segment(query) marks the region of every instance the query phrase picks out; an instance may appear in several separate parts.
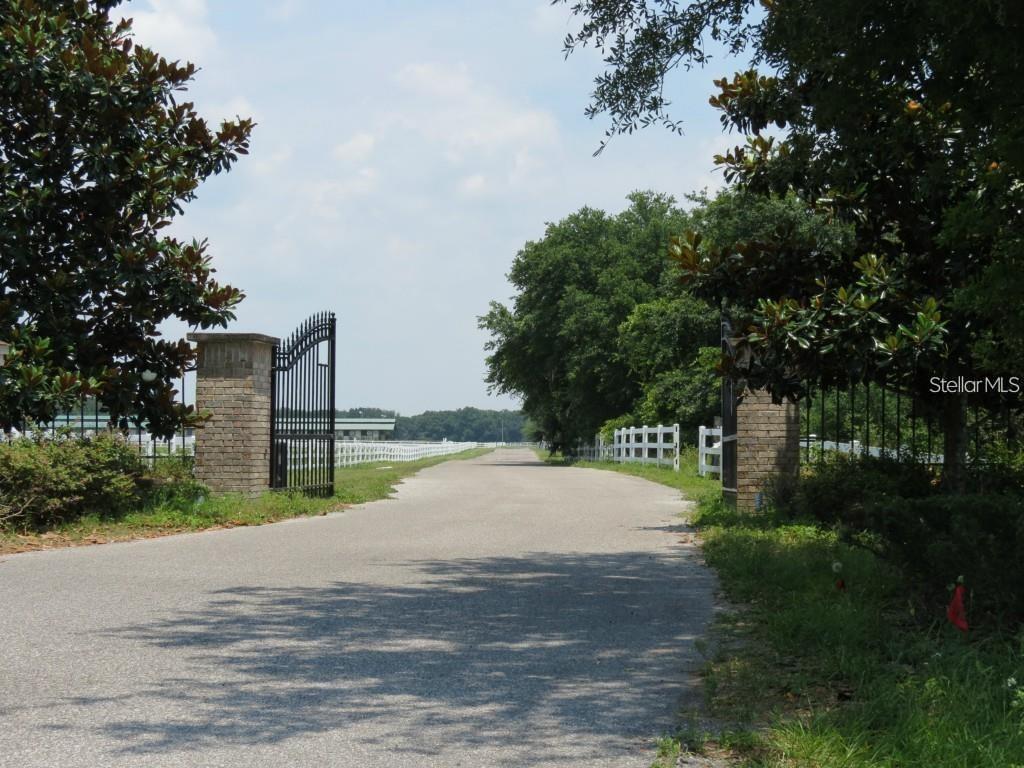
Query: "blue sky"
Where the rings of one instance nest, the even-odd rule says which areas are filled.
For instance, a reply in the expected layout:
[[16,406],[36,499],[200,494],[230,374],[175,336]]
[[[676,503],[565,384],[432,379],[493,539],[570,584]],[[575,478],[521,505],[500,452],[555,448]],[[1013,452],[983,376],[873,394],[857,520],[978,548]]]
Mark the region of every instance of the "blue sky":
[[[599,158],[592,157],[607,124],[582,115],[601,60],[592,51],[563,60],[562,39],[574,28],[567,7],[534,0],[351,3],[322,0],[133,0],[111,13],[135,17],[137,40],[172,58],[190,59],[201,68],[189,95],[207,119],[249,115],[257,121],[251,151],[230,173],[208,181],[172,229],[180,238],[207,237],[219,277],[247,293],[232,329],[284,336],[309,313],[329,308],[338,314],[339,407],[373,405],[410,413],[463,406],[516,407],[514,399],[486,394],[483,332],[475,324],[492,299],[507,301],[513,292],[505,276],[518,249],[543,235],[544,226],[586,205],[618,212],[630,190],[650,189],[675,195],[722,185],[710,158],[737,139],[721,133],[716,114],[707,104],[712,78],[735,71],[735,63],[721,60],[709,70],[680,74],[670,83],[676,116],[686,120],[683,138],[655,128],[615,139]],[[172,323],[168,336],[186,330]]]

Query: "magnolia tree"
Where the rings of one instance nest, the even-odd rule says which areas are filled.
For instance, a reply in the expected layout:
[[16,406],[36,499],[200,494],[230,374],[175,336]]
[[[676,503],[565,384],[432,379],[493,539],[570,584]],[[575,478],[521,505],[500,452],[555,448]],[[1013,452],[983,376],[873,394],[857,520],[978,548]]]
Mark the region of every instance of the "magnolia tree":
[[[0,427],[9,428],[26,420],[49,421],[58,410],[86,396],[94,396],[116,421],[146,424],[154,434],[165,435],[197,418],[191,408],[177,403],[170,381],[191,365],[194,353],[186,342],[162,340],[157,329],[161,322],[173,317],[200,328],[226,325],[243,294],[215,281],[205,241],[181,242],[162,233],[205,178],[227,170],[248,147],[252,122],[246,119],[228,120],[212,128],[181,95],[197,70],[193,64],[167,61],[152,50],[133,43],[131,20],[118,20],[108,0],[0,0],[0,337],[12,346],[0,371]],[[157,374],[153,383],[142,380],[146,371]]]
[[[741,55],[745,71],[715,80],[711,104],[721,112],[722,125],[746,137],[736,148],[715,158],[730,182],[746,194],[762,198],[795,197],[810,217],[822,216],[848,227],[852,238],[836,248],[783,221],[772,235],[756,240],[710,243],[697,232],[680,236],[672,249],[696,293],[721,305],[740,322],[730,374],[772,392],[776,399],[802,397],[807,385],[842,386],[856,381],[879,381],[929,400],[943,414],[947,479],[951,488],[959,488],[965,445],[965,397],[933,394],[931,380],[1016,373],[1024,359],[1024,321],[1018,307],[1024,294],[1024,102],[1020,81],[1023,66],[1024,4],[983,2],[864,3],[860,0],[705,0],[681,4],[668,0],[584,0],[571,6],[584,25],[566,40],[566,49],[593,44],[603,51],[608,69],[597,78],[589,113],[611,115],[609,137],[653,122],[681,128],[670,114],[665,77],[677,67],[714,65],[709,46]],[[977,402],[992,405],[999,394],[992,392]]]

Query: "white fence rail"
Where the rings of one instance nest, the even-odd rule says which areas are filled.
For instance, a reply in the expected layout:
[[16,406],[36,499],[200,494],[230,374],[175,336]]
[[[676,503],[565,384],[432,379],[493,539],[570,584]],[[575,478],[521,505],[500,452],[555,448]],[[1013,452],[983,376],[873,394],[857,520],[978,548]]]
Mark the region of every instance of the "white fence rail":
[[[859,455],[867,455],[877,458],[883,457],[894,458],[899,458],[901,454],[909,456],[909,452],[906,448],[901,451],[893,447],[882,448],[874,446],[864,446],[861,441],[855,440],[848,442],[838,442],[830,440],[823,440],[812,434],[800,438],[800,446],[805,455],[818,455],[824,452],[835,452]],[[944,464],[944,458],[942,454],[915,454],[915,461],[931,464]]]
[[9,442],[20,438],[30,439],[75,440],[90,439],[102,434],[111,434],[124,441],[126,445],[138,451],[141,457],[149,461],[167,457],[189,457],[195,455],[195,434],[180,435],[167,439],[155,437],[149,433],[133,431],[126,434],[114,429],[84,429],[63,431],[45,428],[20,432],[13,427],[9,433],[0,433],[0,438]]
[[476,442],[411,442],[389,441],[336,441],[335,446],[335,466],[349,466],[357,464],[376,462],[406,462],[432,457],[449,455],[476,448],[481,444]]
[[585,446],[579,444],[573,453],[578,458],[597,461],[611,461],[621,463],[637,463],[661,465],[671,465],[677,472],[679,469],[679,424],[669,426],[642,427],[629,427],[615,430],[612,444],[608,444],[598,435],[593,445]]
[[722,468],[721,464],[722,448],[722,429],[718,427],[708,427],[700,426],[698,433],[698,474],[703,477],[709,474],[716,474],[721,478]]
[[615,430],[612,448],[611,460],[621,463],[664,464],[671,464],[675,470],[679,471],[679,424],[669,426],[649,427],[645,425],[640,427],[631,427]]

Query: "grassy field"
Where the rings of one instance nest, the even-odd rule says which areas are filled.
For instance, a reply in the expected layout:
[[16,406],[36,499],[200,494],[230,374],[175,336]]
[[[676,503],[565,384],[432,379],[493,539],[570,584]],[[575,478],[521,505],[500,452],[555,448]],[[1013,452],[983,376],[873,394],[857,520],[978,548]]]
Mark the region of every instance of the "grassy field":
[[[718,727],[709,730],[693,724],[660,741],[657,768],[674,768],[680,749],[728,757],[735,765],[766,768],[1024,768],[1024,632],[996,631],[964,637],[939,615],[923,616],[908,599],[900,576],[869,552],[843,546],[829,530],[738,514],[722,506],[713,481],[702,480],[694,474],[640,466],[579,463],[586,466],[625,472],[676,487],[700,502],[695,517],[707,561],[717,571],[726,596],[736,608],[721,619],[707,645],[707,659],[703,673],[708,713]],[[835,586],[841,576],[846,590]]]
[[153,537],[188,531],[265,524],[296,517],[322,515],[353,505],[389,497],[401,480],[423,469],[445,461],[473,458],[487,453],[492,449],[482,448],[458,454],[390,465],[381,463],[336,469],[336,494],[330,498],[308,498],[298,493],[272,492],[251,500],[235,495],[210,496],[179,493],[159,500],[136,512],[112,519],[97,515],[87,516],[49,531],[30,534],[0,532],[0,554]]

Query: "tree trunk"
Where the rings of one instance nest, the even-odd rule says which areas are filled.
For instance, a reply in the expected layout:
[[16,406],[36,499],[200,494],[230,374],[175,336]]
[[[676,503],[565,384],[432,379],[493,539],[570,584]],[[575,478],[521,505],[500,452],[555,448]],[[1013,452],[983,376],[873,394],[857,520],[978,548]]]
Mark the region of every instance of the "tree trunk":
[[946,395],[943,402],[944,462],[942,476],[942,485],[945,492],[955,494],[965,493],[966,480],[967,422],[967,398],[965,394]]

